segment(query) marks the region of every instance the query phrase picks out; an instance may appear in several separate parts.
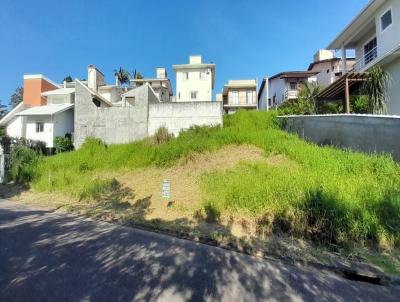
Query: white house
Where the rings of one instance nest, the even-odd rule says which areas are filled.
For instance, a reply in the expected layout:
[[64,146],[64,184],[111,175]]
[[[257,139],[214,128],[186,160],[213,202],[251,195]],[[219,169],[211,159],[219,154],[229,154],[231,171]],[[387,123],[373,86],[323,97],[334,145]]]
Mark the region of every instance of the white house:
[[346,63],[346,68],[343,67],[341,58],[337,57],[335,51],[331,50],[321,49],[316,52],[313,58],[313,62],[309,66],[308,71],[318,72],[316,76],[318,85],[322,87],[326,87],[330,85],[338,79],[343,75],[343,70],[348,70],[352,69],[355,63],[355,58],[347,58]]
[[74,130],[74,116],[73,112],[75,88],[73,83],[64,83],[64,86],[59,85],[48,79],[42,75],[24,75],[24,86],[23,101],[19,104],[0,121],[0,126],[5,126],[7,135],[11,137],[23,138],[42,141],[46,143],[47,148],[54,148],[54,138],[57,136],[64,136],[68,133],[72,134]]
[[222,93],[217,95],[217,101],[222,101],[225,113],[234,113],[237,109],[256,110],[258,109],[257,94],[257,90],[258,86],[257,79],[250,79],[248,80],[229,80],[227,84],[225,84]]
[[166,69],[162,67],[158,67],[156,70],[156,78],[131,79],[130,82],[133,87],[138,87],[144,84],[148,83],[153,89],[155,93],[159,100],[163,102],[167,102],[171,101],[173,94],[172,88],[171,86],[170,79],[168,78]]
[[[316,82],[317,80],[316,76],[318,72],[310,71],[290,71],[286,72],[282,72],[273,76],[269,78],[264,78],[262,83],[260,89],[258,96],[258,101],[260,105],[260,109],[265,109],[267,110],[272,107],[276,107],[280,105],[285,101],[298,98],[299,89],[302,83],[309,82]],[[268,81],[268,85],[266,84]]]
[[74,130],[74,115],[73,110],[74,104],[70,103],[63,104],[58,104],[33,107],[17,113],[17,116],[20,116],[24,118],[24,126],[25,138],[45,142],[47,148],[54,148],[54,138],[58,136],[65,136],[67,133],[72,134]]
[[349,70],[345,70],[345,73],[353,74],[367,71],[373,66],[377,64],[382,66],[392,77],[389,93],[388,114],[400,115],[400,14],[400,0],[372,0],[367,5],[333,41],[328,45],[328,49],[337,50],[341,50],[343,63],[342,66],[347,66],[346,51],[350,49],[355,50],[356,62],[353,68]]
[[215,83],[215,64],[211,63],[202,63],[202,58],[198,55],[189,57],[189,64],[173,65],[173,69],[176,74],[176,92],[175,101],[179,102],[196,101],[212,101],[212,93]]

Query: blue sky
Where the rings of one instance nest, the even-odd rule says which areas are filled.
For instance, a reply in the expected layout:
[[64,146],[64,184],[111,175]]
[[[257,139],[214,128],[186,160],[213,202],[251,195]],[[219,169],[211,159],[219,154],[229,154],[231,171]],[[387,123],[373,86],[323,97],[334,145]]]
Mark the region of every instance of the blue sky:
[[86,78],[86,66],[94,63],[105,75],[108,82],[113,83],[113,70],[121,66],[130,71],[135,68],[145,76],[153,77],[157,66],[166,66],[175,91],[175,76],[170,65],[186,63],[190,54],[201,54],[204,61],[216,63],[216,85],[214,93],[219,92],[228,79],[259,78],[286,70],[301,70],[307,68],[317,50],[326,46],[352,19],[369,0],[276,0],[216,0],[192,1],[188,0],[164,1],[87,1],[79,0],[57,1],[27,1],[1,0],[0,7],[0,100],[7,104],[14,89],[22,83],[23,74],[40,73],[59,83],[67,74],[75,78]]

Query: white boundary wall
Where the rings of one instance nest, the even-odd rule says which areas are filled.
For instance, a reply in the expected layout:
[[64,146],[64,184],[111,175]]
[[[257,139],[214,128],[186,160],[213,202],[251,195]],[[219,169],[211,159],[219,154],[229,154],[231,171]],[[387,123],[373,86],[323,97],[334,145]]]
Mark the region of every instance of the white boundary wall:
[[279,117],[282,128],[290,132],[296,133],[304,139],[318,144],[327,145],[332,145],[345,148],[349,148],[369,153],[390,153],[396,161],[400,161],[400,116],[370,115],[342,114],[337,115],[320,115],[298,116],[281,116]]
[[167,102],[169,103],[149,104],[148,135],[151,136],[162,126],[168,127],[169,132],[173,132],[176,137],[180,131],[187,129],[195,125],[202,126],[206,125],[211,126],[223,124],[223,113],[222,102]]

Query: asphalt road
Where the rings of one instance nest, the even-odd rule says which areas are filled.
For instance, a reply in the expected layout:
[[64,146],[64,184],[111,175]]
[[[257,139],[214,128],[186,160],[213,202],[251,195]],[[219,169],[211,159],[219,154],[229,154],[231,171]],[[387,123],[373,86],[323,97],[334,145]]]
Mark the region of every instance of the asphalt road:
[[334,274],[267,261],[213,247],[158,234],[96,221],[71,215],[58,214],[51,211],[33,209],[8,201],[0,200],[0,301],[189,301],[266,301],[400,301],[400,288],[375,285],[343,279]]

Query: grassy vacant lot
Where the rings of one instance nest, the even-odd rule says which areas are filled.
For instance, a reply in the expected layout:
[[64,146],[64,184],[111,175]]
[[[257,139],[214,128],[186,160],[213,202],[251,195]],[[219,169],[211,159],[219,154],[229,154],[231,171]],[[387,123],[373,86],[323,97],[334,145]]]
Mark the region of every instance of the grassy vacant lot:
[[[171,225],[211,222],[230,232],[260,237],[284,233],[295,237],[342,246],[351,245],[372,245],[391,249],[400,243],[400,167],[388,156],[369,156],[359,153],[327,147],[320,147],[303,141],[295,136],[280,130],[274,113],[256,112],[239,112],[234,115],[225,117],[224,127],[196,127],[163,144],[155,144],[148,140],[122,145],[107,146],[97,140],[90,139],[77,151],[41,158],[30,186],[34,192],[51,192],[56,196],[68,196],[70,201],[65,205],[74,210],[84,209],[85,213],[100,216],[107,215],[127,220],[167,222]],[[166,178],[171,180],[171,201],[161,199],[161,181]]]

